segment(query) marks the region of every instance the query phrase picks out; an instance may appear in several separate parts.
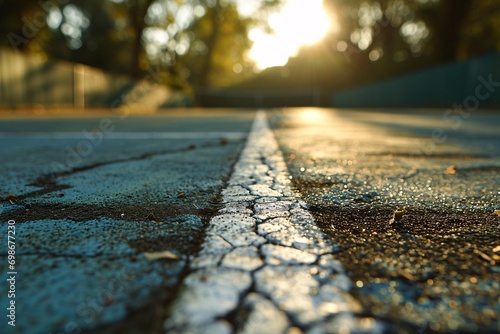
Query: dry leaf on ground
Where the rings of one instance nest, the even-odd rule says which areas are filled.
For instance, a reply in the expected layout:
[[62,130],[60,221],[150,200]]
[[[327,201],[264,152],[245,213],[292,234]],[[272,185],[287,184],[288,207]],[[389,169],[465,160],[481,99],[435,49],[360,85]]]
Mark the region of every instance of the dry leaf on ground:
[[180,260],[180,257],[177,255],[169,251],[160,251],[158,252],[145,252],[144,255],[145,256],[147,260],[152,261],[160,259],[167,259],[176,260]]
[[456,165],[452,165],[448,167],[444,172],[444,174],[449,175],[451,175],[456,174],[457,168],[457,166]]

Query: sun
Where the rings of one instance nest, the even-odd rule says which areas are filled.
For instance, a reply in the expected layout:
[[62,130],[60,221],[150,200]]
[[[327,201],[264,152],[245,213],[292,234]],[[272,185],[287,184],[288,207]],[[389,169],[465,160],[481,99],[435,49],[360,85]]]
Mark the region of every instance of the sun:
[[262,69],[273,66],[281,66],[287,63],[289,57],[296,55],[298,49],[302,46],[312,44],[322,39],[330,29],[331,25],[330,19],[325,12],[322,4],[323,0],[287,0],[281,11],[271,15],[269,19],[269,24],[274,33],[269,35],[262,30],[257,28],[250,31],[249,38],[253,41],[253,45],[249,53],[249,57],[255,62],[258,69]]

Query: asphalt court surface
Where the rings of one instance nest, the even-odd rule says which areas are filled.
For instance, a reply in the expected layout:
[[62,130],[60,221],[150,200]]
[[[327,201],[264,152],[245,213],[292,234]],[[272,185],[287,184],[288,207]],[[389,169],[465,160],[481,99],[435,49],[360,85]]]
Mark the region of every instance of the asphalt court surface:
[[[1,322],[0,331],[45,333],[51,331],[138,332],[147,327],[152,333],[194,324],[177,320],[172,304],[186,310],[183,284],[205,277],[198,272],[208,235],[222,235],[214,223],[229,215],[246,227],[253,218],[258,239],[268,241],[244,246],[219,244],[220,261],[203,259],[226,273],[227,266],[250,283],[239,286],[234,306],[204,320],[215,330],[247,332],[267,322],[260,315],[264,309],[274,316],[277,331],[334,332],[344,327],[368,332],[461,331],[500,331],[499,266],[495,249],[500,238],[497,215],[499,189],[500,115],[481,111],[466,118],[449,117],[445,110],[365,111],[303,108],[267,111],[267,118],[278,144],[249,151],[253,160],[243,155],[256,114],[256,110],[212,110],[149,116],[60,117],[0,120],[1,189],[6,199],[1,202],[1,221],[16,220],[18,269],[16,302],[18,319],[15,330]],[[290,278],[309,288],[305,295],[291,294],[263,282],[280,282],[291,291]],[[401,221],[393,225],[387,224],[399,207],[407,210]],[[327,243],[321,249],[332,259],[321,258],[312,239]],[[296,257],[286,258],[279,247],[297,250]],[[2,293],[0,305],[6,308],[10,299]],[[298,307],[298,300],[308,300],[308,307]],[[7,273],[7,261],[1,261],[0,270]],[[240,165],[253,170],[236,173]],[[2,259],[7,259],[6,243],[2,249]],[[7,235],[8,224],[1,225],[3,235]],[[293,224],[307,220],[307,228]],[[322,295],[337,301],[327,304]],[[207,279],[217,285],[219,279]]]

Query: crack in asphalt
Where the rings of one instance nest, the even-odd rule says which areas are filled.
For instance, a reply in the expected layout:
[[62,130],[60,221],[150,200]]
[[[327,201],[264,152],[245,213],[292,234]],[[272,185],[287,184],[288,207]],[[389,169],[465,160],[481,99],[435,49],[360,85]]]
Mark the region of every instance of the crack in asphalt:
[[[31,274],[24,293],[31,293],[34,299],[50,294],[54,297],[27,303],[32,305],[23,326],[35,325],[30,331],[62,331],[67,321],[77,320],[83,332],[130,332],[131,327],[137,329],[137,333],[163,323],[163,309],[168,306],[188,272],[191,258],[199,249],[204,239],[206,226],[219,208],[221,190],[225,188],[243,141],[239,140],[222,141],[216,138],[206,144],[190,145],[181,149],[157,151],[79,167],[69,170],[40,176],[30,186],[42,187],[36,191],[17,196],[17,204],[0,213],[7,220],[15,220],[23,242],[20,256],[26,258],[21,265],[30,266],[32,258],[41,269],[38,273],[30,267],[27,273]],[[188,187],[183,197],[179,197],[177,191],[165,195],[165,199],[152,203],[141,198],[133,198],[131,191],[105,202],[85,203],[58,200],[56,193],[51,195],[55,203],[28,200],[34,197],[69,188],[65,178],[71,175],[84,176],[93,169],[119,163],[145,160],[148,165],[154,156],[171,154],[159,160],[169,162],[176,159],[174,154],[186,152],[189,159],[196,155],[211,156],[213,152],[224,152],[230,150],[234,153],[221,155],[219,164],[224,164],[224,173],[217,172],[217,183],[203,183],[193,179],[197,187]],[[96,289],[104,285],[103,277],[108,278],[118,267],[125,266],[141,277],[128,283],[119,293],[121,297],[96,318],[84,323],[79,315],[70,314],[72,305],[65,301],[74,301],[75,308],[80,301],[76,295],[60,293],[60,287],[88,295],[94,293],[84,284],[98,280],[102,280],[92,286]],[[178,261],[166,259],[150,261],[144,257],[143,252],[156,252],[170,249],[181,255]],[[64,312],[57,312],[54,317],[45,315],[46,310],[60,307],[58,297],[65,300]],[[77,289],[62,280],[74,274],[82,276]],[[54,288],[51,282],[37,278],[52,275],[63,282]],[[87,269],[98,263],[98,270],[91,272]],[[74,263],[80,263],[76,272],[70,270]],[[54,231],[48,239],[44,233],[50,229]],[[86,242],[98,240],[89,246]],[[109,319],[121,322],[111,324]],[[139,272],[139,268],[146,268],[145,272]],[[64,271],[57,265],[64,264]],[[185,216],[196,216],[197,220]],[[46,248],[36,246],[45,244]],[[77,230],[84,233],[72,233]],[[157,316],[151,316],[153,310]],[[122,165],[111,166],[121,168]],[[140,294],[134,291],[140,289]]]
[[[186,289],[184,283],[187,277],[193,272],[192,267],[193,255],[190,253],[182,257],[183,265],[182,271],[177,278],[174,286],[168,288],[169,294],[167,294],[167,298],[160,302],[156,301],[149,304],[145,307],[127,315],[127,320],[88,331],[88,333],[98,334],[119,333],[127,332],[134,333],[144,333],[144,328],[148,328],[151,333],[158,333],[162,332],[163,322],[165,314],[175,301],[176,294]],[[202,219],[205,227],[198,233],[203,240],[205,236],[206,229],[209,223],[210,218],[213,217],[216,211],[208,213],[195,206],[195,207],[203,215]],[[224,183],[223,190],[227,185],[229,176],[224,178]],[[202,242],[196,241],[196,249],[199,250]],[[221,202],[214,198],[213,201],[208,201],[212,204]],[[217,266],[222,265],[223,258],[220,258]],[[159,294],[164,292],[165,288],[162,288]],[[215,197],[221,196],[219,191]],[[165,244],[163,244],[161,249],[165,249]],[[218,320],[223,318],[221,316]]]
[[[53,220],[70,220],[74,222],[84,222],[100,218],[107,218],[119,221],[155,221],[154,216],[158,220],[165,219],[165,217],[174,218],[179,215],[184,214],[193,214],[207,220],[214,214],[204,211],[204,208],[185,206],[180,199],[178,204],[172,204],[165,206],[161,201],[157,204],[151,205],[126,204],[112,203],[108,205],[86,204],[75,204],[45,203],[27,204],[15,208],[7,212],[0,213],[0,219],[6,220],[13,219],[18,223],[48,219]],[[210,204],[212,209],[216,209],[217,205]]]
[[51,173],[40,176],[33,182],[27,185],[30,186],[43,188],[22,195],[16,196],[18,202],[28,198],[33,198],[53,192],[71,188],[71,186],[57,183],[57,179],[63,177],[90,170],[104,166],[127,162],[138,161],[148,159],[157,156],[187,152],[200,148],[201,149],[213,147],[227,144],[227,141],[220,141],[217,143],[208,143],[198,146],[191,144],[186,147],[175,149],[158,151],[145,153],[140,155],[126,158],[98,162],[83,166],[73,168],[69,170]]
[[[110,255],[107,256],[102,252],[97,253],[89,255],[79,254],[70,254],[58,253],[47,250],[43,252],[19,252],[18,255],[23,256],[50,256],[53,258],[68,258],[83,259],[98,258],[108,260],[123,259],[127,259],[137,255],[134,251],[127,254],[114,256]],[[7,253],[0,253],[0,256],[7,256]]]

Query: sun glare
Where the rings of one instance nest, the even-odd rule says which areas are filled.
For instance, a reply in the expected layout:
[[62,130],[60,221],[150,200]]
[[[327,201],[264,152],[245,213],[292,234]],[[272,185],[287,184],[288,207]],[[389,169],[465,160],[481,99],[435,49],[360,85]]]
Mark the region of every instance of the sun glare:
[[249,37],[254,43],[249,53],[249,57],[254,60],[258,69],[262,69],[273,66],[281,66],[287,63],[289,57],[296,55],[298,49],[302,46],[312,44],[322,39],[328,31],[330,26],[330,21],[323,8],[322,0],[288,0],[281,11],[271,15],[269,19],[269,24],[275,34],[268,34],[259,29],[254,29],[250,31]]
[[324,113],[322,113],[319,109],[315,108],[308,108],[301,110],[297,118],[304,122],[315,122],[320,121],[323,117],[324,119]]

